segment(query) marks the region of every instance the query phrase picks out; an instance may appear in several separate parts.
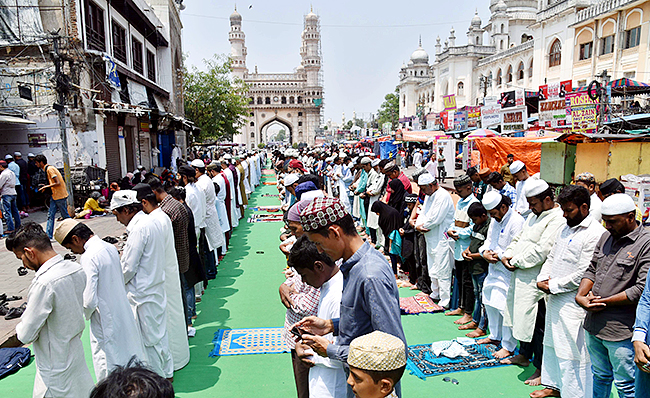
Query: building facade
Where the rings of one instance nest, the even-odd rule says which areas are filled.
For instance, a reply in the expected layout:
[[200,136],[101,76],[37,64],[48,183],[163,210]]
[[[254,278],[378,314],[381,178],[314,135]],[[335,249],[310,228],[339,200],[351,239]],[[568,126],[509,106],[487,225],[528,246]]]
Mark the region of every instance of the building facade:
[[323,101],[322,64],[319,17],[312,12],[305,16],[300,53],[302,59],[300,65],[291,73],[259,73],[256,66],[254,73],[250,73],[246,65],[247,50],[245,44],[245,35],[242,29],[242,16],[235,10],[230,17],[230,27],[229,38],[231,49],[232,74],[234,78],[242,80],[248,88],[250,115],[238,134],[233,137],[234,142],[253,148],[260,144],[269,142],[268,129],[274,125],[279,125],[286,130],[290,143],[304,143],[314,146],[316,134],[320,129],[324,105]]

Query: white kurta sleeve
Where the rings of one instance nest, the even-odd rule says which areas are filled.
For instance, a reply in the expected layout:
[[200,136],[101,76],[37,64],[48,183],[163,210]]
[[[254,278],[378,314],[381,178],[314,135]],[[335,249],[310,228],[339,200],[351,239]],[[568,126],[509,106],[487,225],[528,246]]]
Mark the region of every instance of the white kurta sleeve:
[[146,242],[145,231],[141,229],[132,232],[129,236],[127,243],[124,247],[121,259],[121,265],[124,278],[124,283],[127,284],[136,274],[142,257]]
[[17,338],[24,344],[28,344],[33,342],[39,337],[40,331],[44,325],[53,309],[53,292],[49,286],[36,283],[31,286],[28,295],[28,299],[26,309],[21,317],[21,321],[16,327]]
[[559,278],[551,278],[549,281],[549,290],[554,294],[565,293],[577,290],[585,273],[591,262],[596,246],[600,240],[600,236],[593,236],[595,237],[585,239],[581,250],[580,257],[573,272]]
[[435,226],[443,223],[449,212],[453,210],[453,203],[450,197],[441,197],[440,199],[436,198],[430,207],[428,212],[424,214],[424,218],[421,224],[421,226],[427,229],[431,229]]
[[98,273],[97,264],[93,261],[89,259],[85,259],[82,255],[81,264],[86,276],[86,285],[83,294],[83,298],[84,316],[88,321],[97,308],[99,304],[97,293],[98,285]]

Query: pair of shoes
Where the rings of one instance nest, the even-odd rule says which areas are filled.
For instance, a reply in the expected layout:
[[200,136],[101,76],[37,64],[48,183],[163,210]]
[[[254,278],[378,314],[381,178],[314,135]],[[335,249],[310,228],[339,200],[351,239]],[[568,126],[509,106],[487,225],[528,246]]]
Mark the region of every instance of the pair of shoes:
[[19,276],[24,276],[28,274],[27,268],[23,266],[22,266],[17,269],[17,271]]
[[6,302],[2,302],[4,303],[0,304],[0,316],[5,316],[9,312],[9,308]]
[[196,333],[196,329],[193,327],[188,325],[187,332],[188,337],[195,337]]
[[70,253],[66,253],[64,256],[64,259],[67,260],[73,261],[76,260],[76,256]]
[[9,320],[21,317],[26,307],[26,302],[19,307],[16,307],[10,308],[5,316],[5,320]]
[[114,237],[110,236],[107,236],[102,239],[103,240],[108,243],[113,244],[118,243],[118,239]]

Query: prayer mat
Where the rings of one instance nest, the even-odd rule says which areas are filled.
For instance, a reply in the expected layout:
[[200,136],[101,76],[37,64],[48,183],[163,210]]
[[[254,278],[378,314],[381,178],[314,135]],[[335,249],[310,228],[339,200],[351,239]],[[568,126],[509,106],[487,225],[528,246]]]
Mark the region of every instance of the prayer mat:
[[210,353],[210,357],[239,355],[256,354],[268,354],[290,352],[282,335],[283,327],[277,328],[259,328],[237,329],[221,329],[216,332],[213,340],[214,348]]
[[267,218],[262,218],[250,217],[248,220],[249,223],[266,222],[283,222],[283,218],[282,216],[279,216],[274,218],[265,217]]
[[277,185],[277,181],[269,181],[267,182],[263,182],[263,185],[272,185],[276,186]]
[[409,314],[432,313],[440,312],[444,311],[444,308],[433,302],[433,300],[428,296],[414,296],[410,297],[400,297],[400,307],[402,314]]
[[279,198],[279,194],[263,194],[260,196],[265,197],[274,197]]
[[280,211],[281,206],[258,206],[256,207],[251,207],[250,209],[254,211],[261,211],[272,212],[276,212]]
[[486,344],[481,345],[475,344],[463,347],[471,355],[464,357],[448,358],[443,355],[436,357],[431,350],[431,344],[409,346],[407,357],[407,369],[414,375],[422,379],[447,373],[476,370],[477,369],[488,367],[508,366],[500,363],[500,359],[493,358],[492,354],[500,349],[500,345]]

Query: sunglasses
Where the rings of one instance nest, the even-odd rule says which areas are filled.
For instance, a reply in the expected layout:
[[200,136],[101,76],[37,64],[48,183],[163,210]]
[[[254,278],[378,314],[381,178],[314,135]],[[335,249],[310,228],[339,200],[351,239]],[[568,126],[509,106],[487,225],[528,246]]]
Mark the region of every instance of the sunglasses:
[[458,385],[459,383],[460,382],[456,379],[452,379],[448,377],[444,377],[443,380],[443,382],[450,382],[455,385]]

